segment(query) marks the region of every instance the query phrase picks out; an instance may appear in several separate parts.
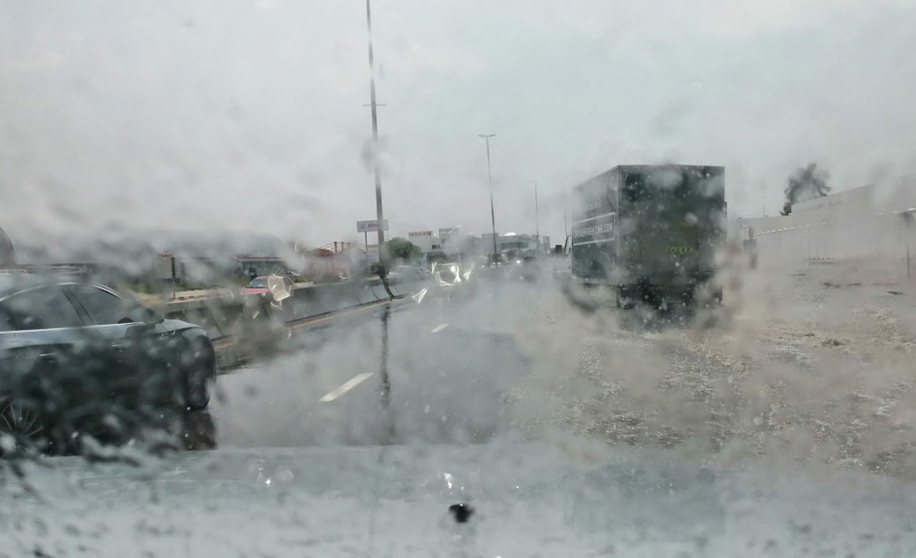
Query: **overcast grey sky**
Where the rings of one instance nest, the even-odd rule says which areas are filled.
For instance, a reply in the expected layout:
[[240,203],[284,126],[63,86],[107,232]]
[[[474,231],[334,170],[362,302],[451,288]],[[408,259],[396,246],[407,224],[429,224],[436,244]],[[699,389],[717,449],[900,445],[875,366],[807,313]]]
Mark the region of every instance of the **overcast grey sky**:
[[[916,170],[916,4],[885,0],[705,0],[701,3],[675,0],[590,1],[580,0],[377,0],[373,3],[381,129],[385,142],[384,202],[393,233],[460,225],[469,233],[490,229],[484,145],[479,133],[497,133],[491,144],[499,231],[534,232],[532,180],[540,182],[541,231],[562,243],[564,196],[574,184],[614,165],[670,161],[727,165],[730,215],[759,215],[764,202],[772,215],[780,203],[785,178],[794,167],[816,160],[830,170],[837,190]],[[316,245],[344,238],[356,240],[355,220],[374,218],[374,181],[361,153],[370,134],[364,3],[360,0],[29,1],[3,0],[0,21],[0,225],[21,236],[32,222],[53,230],[82,227],[228,228],[294,235]]]

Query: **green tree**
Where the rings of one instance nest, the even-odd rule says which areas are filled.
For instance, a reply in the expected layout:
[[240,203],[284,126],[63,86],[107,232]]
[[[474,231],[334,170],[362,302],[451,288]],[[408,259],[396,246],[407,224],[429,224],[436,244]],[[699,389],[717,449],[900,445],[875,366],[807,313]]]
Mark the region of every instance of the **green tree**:
[[386,247],[389,255],[395,260],[412,261],[418,259],[422,256],[422,252],[419,247],[415,245],[408,240],[400,237],[390,239],[386,243]]
[[816,163],[810,163],[805,167],[797,169],[789,177],[785,191],[785,202],[781,214],[785,216],[791,214],[792,206],[796,203],[802,202],[828,195],[833,188],[829,185],[829,174],[826,170],[818,169]]

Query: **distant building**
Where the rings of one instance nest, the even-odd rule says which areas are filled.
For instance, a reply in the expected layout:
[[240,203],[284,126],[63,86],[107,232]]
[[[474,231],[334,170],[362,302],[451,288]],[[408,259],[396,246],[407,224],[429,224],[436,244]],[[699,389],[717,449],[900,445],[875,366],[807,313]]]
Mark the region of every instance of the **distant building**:
[[[532,254],[545,253],[549,244],[549,237],[541,236],[540,246],[536,235],[509,233],[497,236],[496,248],[503,261]],[[463,252],[467,254],[475,254],[484,258],[489,257],[493,252],[493,233],[485,233],[478,237],[465,237],[461,244]]]
[[462,233],[460,226],[456,227],[440,228],[438,232],[440,250],[444,253],[450,255],[457,255],[469,253],[469,249],[472,243],[468,242],[469,237]]
[[530,235],[512,233],[508,233],[499,237],[497,243],[500,252],[504,254],[511,253],[517,256],[524,252],[533,251],[537,249],[537,242],[534,236]]
[[431,230],[425,231],[408,232],[408,240],[419,248],[424,255],[428,255],[432,252],[441,250],[441,245],[439,237]]
[[[462,234],[460,227],[451,227],[434,230],[418,231],[408,233],[408,240],[419,248],[428,261],[437,260],[458,260],[486,258],[493,252],[492,233],[487,233],[477,236]],[[549,246],[549,237],[542,236],[539,243],[536,235],[508,233],[497,237],[497,249],[503,259],[520,257],[534,253],[546,253]]]

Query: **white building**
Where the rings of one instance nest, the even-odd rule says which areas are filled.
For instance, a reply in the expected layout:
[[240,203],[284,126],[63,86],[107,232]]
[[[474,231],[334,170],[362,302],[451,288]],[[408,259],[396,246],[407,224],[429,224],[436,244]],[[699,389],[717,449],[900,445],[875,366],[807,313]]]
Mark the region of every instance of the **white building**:
[[447,228],[440,228],[438,236],[441,249],[445,254],[455,254],[467,251],[467,243],[468,237],[462,234],[460,226]]
[[426,255],[434,251],[440,250],[441,246],[439,238],[431,229],[427,231],[417,231],[408,233],[408,240],[415,245]]
[[533,235],[510,233],[501,236],[497,239],[498,247],[501,253],[505,255],[510,255],[519,256],[523,253],[537,251],[537,243],[536,239]]

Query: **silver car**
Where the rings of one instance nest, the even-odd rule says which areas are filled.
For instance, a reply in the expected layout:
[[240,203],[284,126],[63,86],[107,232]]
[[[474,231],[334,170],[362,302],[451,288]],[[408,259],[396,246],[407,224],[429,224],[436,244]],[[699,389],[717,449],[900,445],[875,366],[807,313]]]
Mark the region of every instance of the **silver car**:
[[[215,351],[207,332],[199,326],[179,320],[165,319],[153,310],[97,284],[16,274],[0,276],[0,439],[7,433],[19,442],[55,431],[58,438],[87,431],[85,419],[97,419],[95,431],[103,424],[127,437],[132,416],[139,425],[149,418],[141,412],[153,409],[161,415],[161,409],[200,410],[209,405],[211,383],[215,378]],[[59,438],[55,450],[61,452],[68,441]],[[11,449],[0,442],[0,454]]]

